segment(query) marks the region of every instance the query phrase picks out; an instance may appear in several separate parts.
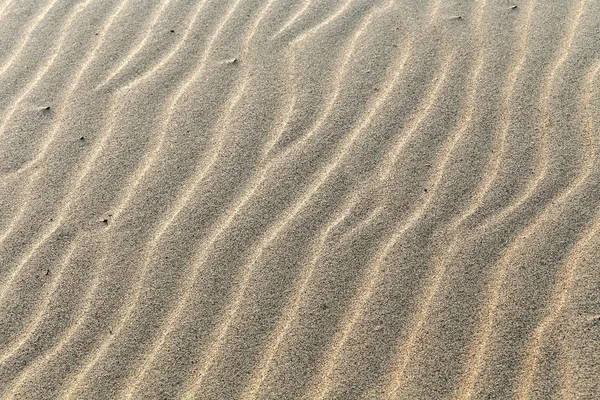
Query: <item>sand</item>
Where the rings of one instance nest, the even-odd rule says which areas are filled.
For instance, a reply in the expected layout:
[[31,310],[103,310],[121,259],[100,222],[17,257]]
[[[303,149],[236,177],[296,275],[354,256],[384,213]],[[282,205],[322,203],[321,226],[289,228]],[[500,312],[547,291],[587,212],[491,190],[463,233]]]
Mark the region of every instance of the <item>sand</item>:
[[2,0],[0,8],[0,399],[503,399],[600,399],[600,35],[599,0],[366,1],[215,0]]

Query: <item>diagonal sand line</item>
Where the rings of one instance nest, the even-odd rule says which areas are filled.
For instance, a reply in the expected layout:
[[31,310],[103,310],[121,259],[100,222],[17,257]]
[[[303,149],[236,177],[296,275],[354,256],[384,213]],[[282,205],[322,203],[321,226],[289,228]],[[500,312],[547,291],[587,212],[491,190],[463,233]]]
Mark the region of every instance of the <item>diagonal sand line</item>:
[[[55,359],[58,354],[63,351],[80,330],[92,309],[94,296],[100,284],[100,269],[97,269],[92,281],[90,282],[80,309],[79,317],[71,324],[58,343],[41,355],[33,362],[24,368],[17,377],[2,393],[0,397],[3,398],[12,399],[19,396],[19,389],[35,376],[39,375],[39,371],[44,371],[44,367]],[[102,258],[98,264],[102,264],[106,258],[106,247]]]
[[12,0],[7,0],[1,5],[0,6],[0,21],[1,21],[10,4],[14,1]]
[[[123,397],[127,398],[131,398],[134,394],[138,386],[144,378],[147,371],[151,366],[159,350],[162,346],[170,329],[163,331],[153,343],[152,348],[142,364],[135,373],[135,375],[128,385],[124,393]],[[254,36],[261,22],[266,15],[268,10],[274,0],[269,0],[261,10],[247,35],[241,57],[244,58],[249,53],[250,43]],[[225,125],[237,104],[245,92],[245,88],[249,80],[249,73],[247,68],[237,90],[237,94],[233,97],[224,115],[223,121],[217,125]],[[198,186],[198,180],[191,186],[194,188]],[[214,163],[211,162],[206,170]],[[235,11],[235,6],[230,12]],[[202,173],[201,178],[206,174]],[[216,161],[216,156],[212,159]],[[187,204],[187,197],[185,202]],[[171,322],[169,326],[173,324]]]
[[[82,183],[84,179],[90,171],[92,162],[101,150],[100,145],[93,154],[91,159],[83,166],[80,174],[76,176],[74,184],[73,184],[61,206],[61,210],[50,226],[35,243],[31,245],[28,252],[21,259],[18,264],[10,273],[8,278],[0,288],[0,303],[2,302],[14,280],[16,279],[23,268],[35,254],[38,249],[56,232],[61,225],[74,199],[75,193]],[[122,0],[108,19],[103,26],[97,40],[97,45],[89,54],[86,60],[82,65],[71,84],[67,93],[71,94],[78,85],[81,78],[84,72],[94,58],[103,41],[104,36],[110,27],[117,15],[121,12],[128,0]],[[60,129],[62,120],[59,120],[49,137],[48,141],[52,141]]]
[[[241,303],[253,272],[254,266],[261,256],[263,251],[268,245],[272,241],[276,238],[278,234],[306,205],[308,201],[320,188],[326,181],[329,175],[336,169],[340,162],[347,154],[351,146],[361,132],[370,122],[383,102],[384,96],[380,96],[372,107],[368,115],[344,140],[338,155],[324,168],[316,182],[301,198],[285,218],[275,227],[271,231],[264,240],[262,244],[256,249],[248,264],[244,268],[243,277],[234,297],[226,308],[222,322],[217,330],[216,338],[208,351],[208,356],[204,357],[205,362],[196,381],[188,392],[192,393],[200,387],[202,382],[220,351],[221,344],[224,339]],[[361,26],[355,35],[357,35],[365,28]],[[365,25],[371,20],[368,16],[363,25]],[[405,62],[408,52],[407,50],[402,62]],[[315,125],[320,127],[320,122]],[[368,15],[372,17],[373,13]]]
[[[97,348],[84,368],[75,378],[73,383],[65,393],[65,397],[70,398],[82,383],[94,365],[99,362],[115,339],[125,327],[125,323],[130,317],[136,309],[137,303],[142,292],[143,278],[149,266],[149,252],[142,267],[141,276],[133,290],[133,297],[120,320],[118,325],[114,329],[114,334],[109,337]],[[199,66],[182,86],[177,91],[170,102],[167,113],[167,118],[163,126],[166,129],[174,108],[179,99],[183,96],[189,85],[197,79],[203,72],[212,46],[233,13],[239,4],[240,0],[237,0],[229,10],[220,23],[216,30],[211,37],[203,55],[203,59]],[[190,199],[192,191],[188,189],[183,197],[179,199],[172,212],[150,242],[149,249],[152,249],[169,226],[175,219]],[[154,158],[148,158],[141,170],[141,173],[135,175],[138,183],[153,162]],[[216,158],[213,157],[213,161],[207,165],[198,176],[202,178],[210,166]],[[126,195],[121,204],[125,203],[130,199],[131,195]],[[162,142],[157,143],[157,150],[153,152],[155,156]],[[117,219],[117,212],[112,217]],[[200,3],[199,11],[201,7],[204,3]],[[129,194],[134,193],[130,189]],[[196,185],[192,185],[192,190],[195,186]],[[122,210],[121,206],[118,210]]]
[[[63,26],[55,47],[51,55],[46,63],[37,73],[35,79],[31,80],[25,89],[11,105],[3,116],[0,125],[0,138],[12,116],[22,102],[45,76],[53,65],[62,49],[65,39],[68,35],[69,29],[79,13],[85,9],[90,4],[91,0],[87,0],[76,5],[70,14]],[[52,140],[46,140],[43,144],[41,150],[35,158],[21,167],[16,171],[6,174],[2,178],[8,180],[36,165],[45,155]],[[71,92],[68,92],[64,99],[60,108],[63,107]]]
[[[375,258],[367,267],[355,296],[350,303],[350,308],[342,320],[341,327],[336,333],[323,360],[322,372],[317,375],[314,387],[315,394],[310,394],[316,399],[325,399],[331,387],[333,374],[343,348],[348,340],[374,291],[380,277],[381,272],[380,268],[386,256],[393,248],[400,236],[414,225],[423,215],[424,211],[433,197],[434,190],[430,190],[426,200],[408,218],[406,222],[397,226],[390,240],[377,252],[378,254]],[[427,99],[426,104],[415,119],[419,123],[409,125],[409,129],[401,137],[399,142],[403,147],[407,144],[423,121],[433,108],[446,79],[446,74],[449,70],[455,54],[450,52],[440,67],[439,78]],[[398,147],[394,147],[394,153],[399,152]],[[379,182],[386,182],[380,178]]]
[[[474,359],[474,363],[469,363],[465,372],[465,377],[458,391],[457,398],[470,398],[475,395],[475,385],[478,380],[491,334],[495,315],[500,299],[500,292],[506,275],[510,267],[510,259],[511,251],[517,248],[519,240],[517,238],[505,251],[502,258],[494,269],[486,304],[476,330],[476,336],[472,348],[469,352]],[[581,0],[575,12],[575,18],[566,35],[564,44],[548,75],[541,100],[542,104],[542,128],[541,139],[543,152],[538,175],[518,201],[501,212],[491,220],[497,220],[510,213],[531,196],[547,174],[548,162],[547,145],[548,103],[556,74],[566,59],[578,26],[580,18],[584,9],[585,0]],[[581,175],[559,195],[556,201],[551,201],[530,225],[524,228],[516,237],[521,239],[528,237],[542,220],[543,216],[562,203],[583,183],[590,170]],[[484,225],[490,225],[490,221]]]
[[79,247],[82,240],[82,236],[77,236],[73,241],[62,258],[62,260],[57,268],[52,271],[50,287],[44,297],[42,296],[41,303],[36,309],[34,317],[27,325],[24,331],[15,336],[13,343],[6,346],[7,351],[0,354],[0,365],[5,364],[8,359],[16,355],[19,350],[21,350],[43,321],[46,313],[56,291],[61,283],[64,271],[71,261],[74,252]]
[[40,23],[44,20],[48,13],[54,6],[58,0],[50,0],[46,6],[34,20],[32,24],[28,27],[25,34],[19,44],[17,48],[12,54],[5,64],[0,67],[0,77],[12,66],[14,62],[17,58],[22,52],[30,40],[33,33]]
[[[410,325],[407,336],[400,346],[395,362],[396,366],[390,374],[390,380],[387,392],[390,399],[397,398],[399,392],[405,383],[406,375],[406,369],[412,358],[415,348],[415,344],[419,339],[422,333],[422,328],[427,319],[431,305],[437,293],[445,275],[447,263],[442,259],[437,265],[432,276],[428,279],[429,283],[424,288],[423,300],[417,308],[413,321]],[[443,158],[439,163],[438,174],[432,185],[434,193],[440,184],[454,148],[470,125],[475,111],[478,82],[485,60],[483,45],[480,40],[478,53],[471,76],[468,99],[466,106],[467,110],[447,145],[441,153]],[[480,35],[484,11],[488,1],[480,1],[473,12],[475,22],[474,31]],[[453,254],[456,243],[456,238],[447,252]]]
[[171,0],[165,0],[157,9],[153,14],[154,14],[148,26],[144,28],[145,34],[142,39],[126,57],[109,75],[101,84],[96,87],[96,91],[105,86],[129,64],[141,50],[144,46],[151,35],[153,31],[153,29],[160,20],[166,7],[171,3]]
[[[521,376],[523,377],[519,382],[517,391],[519,399],[528,399],[533,384],[538,362],[540,358],[545,332],[555,325],[563,310],[574,281],[580,254],[580,249],[585,247],[595,236],[600,229],[600,211],[593,217],[591,225],[582,236],[567,257],[567,261],[557,276],[556,282],[550,302],[546,309],[546,317],[540,321],[530,337],[527,354],[523,363]],[[592,155],[588,158],[590,162],[579,184],[581,184],[590,177],[598,160],[595,149],[599,143],[594,135],[594,118],[590,108],[593,84],[600,69],[600,61],[593,66],[582,87],[587,93],[583,100],[585,118],[582,130],[588,134],[588,146]]]

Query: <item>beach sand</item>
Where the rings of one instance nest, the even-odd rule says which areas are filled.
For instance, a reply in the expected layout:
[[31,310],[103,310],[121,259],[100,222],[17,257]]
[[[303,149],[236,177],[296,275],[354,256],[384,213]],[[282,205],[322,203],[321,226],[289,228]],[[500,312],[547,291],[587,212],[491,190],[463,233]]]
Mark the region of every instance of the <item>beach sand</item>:
[[596,0],[428,0],[303,0],[0,0],[0,399],[529,399],[600,399],[600,2]]

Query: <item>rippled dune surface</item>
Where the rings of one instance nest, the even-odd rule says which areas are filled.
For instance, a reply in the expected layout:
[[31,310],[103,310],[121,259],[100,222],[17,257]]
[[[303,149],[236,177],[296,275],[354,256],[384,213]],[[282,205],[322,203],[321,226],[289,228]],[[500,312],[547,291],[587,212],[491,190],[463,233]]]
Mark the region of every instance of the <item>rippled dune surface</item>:
[[0,398],[5,399],[593,399],[600,398],[600,10],[600,0],[388,0],[143,0],[0,0]]

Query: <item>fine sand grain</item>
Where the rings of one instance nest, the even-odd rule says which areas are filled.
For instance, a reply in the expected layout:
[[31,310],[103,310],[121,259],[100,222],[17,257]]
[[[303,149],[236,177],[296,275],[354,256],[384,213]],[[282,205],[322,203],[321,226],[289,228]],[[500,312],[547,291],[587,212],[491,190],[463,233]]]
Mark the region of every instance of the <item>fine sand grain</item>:
[[335,0],[0,0],[0,399],[599,399],[600,389],[600,0]]

